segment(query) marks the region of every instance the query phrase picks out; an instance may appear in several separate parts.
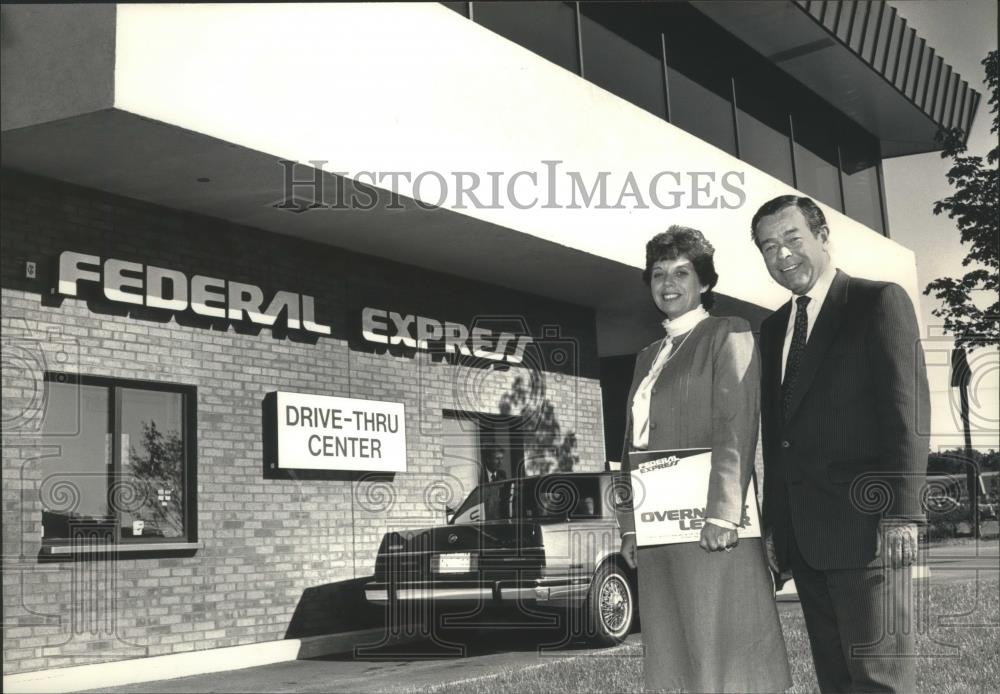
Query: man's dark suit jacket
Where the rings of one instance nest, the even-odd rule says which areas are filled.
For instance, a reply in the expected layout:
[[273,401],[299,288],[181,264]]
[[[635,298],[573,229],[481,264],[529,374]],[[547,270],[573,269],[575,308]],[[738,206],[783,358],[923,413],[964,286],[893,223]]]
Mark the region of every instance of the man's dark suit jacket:
[[[496,470],[495,481],[501,481],[507,479],[507,475],[505,471],[501,470]],[[482,481],[482,483],[490,483],[490,475],[489,471],[484,471]]]
[[788,567],[788,541],[793,527],[800,554],[812,567],[820,570],[862,568],[875,562],[878,526],[881,517],[923,519],[919,494],[925,481],[930,410],[925,366],[914,309],[906,293],[898,285],[852,278],[838,270],[808,339],[788,414],[783,417],[781,389],[783,345],[792,310],[790,301],[764,321],[761,328],[762,378],[762,438],[765,471],[763,525],[773,532],[779,567]]

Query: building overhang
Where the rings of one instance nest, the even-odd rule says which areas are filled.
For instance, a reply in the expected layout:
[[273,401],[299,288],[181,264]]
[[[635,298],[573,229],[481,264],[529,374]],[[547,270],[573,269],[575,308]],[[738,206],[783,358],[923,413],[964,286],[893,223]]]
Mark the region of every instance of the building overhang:
[[[3,167],[242,225],[513,289],[584,306],[603,308],[623,322],[657,323],[647,291],[634,267],[440,207],[418,204],[412,198],[371,187],[363,192],[352,180],[299,163],[291,169],[298,184],[292,198],[287,195],[281,158],[115,109],[106,109],[71,118],[3,133]],[[378,196],[371,210],[339,205],[345,199]],[[312,185],[317,172],[321,177],[321,194]],[[320,199],[329,207],[306,208]],[[117,229],[124,237],[129,229]]]
[[[658,334],[658,317],[639,275],[647,239],[673,223],[701,228],[715,246],[721,310],[755,317],[787,300],[787,293],[771,280],[749,236],[749,217],[761,202],[794,189],[437,4],[337,4],[123,5],[88,14],[88,6],[3,6],[3,167],[156,204],[594,308],[600,355],[632,354]],[[590,183],[609,171],[609,200],[614,204],[628,176],[646,184],[666,169],[683,181],[684,204],[668,209],[630,205],[545,207],[548,191],[543,182],[536,190],[541,202],[530,207],[457,205],[454,186],[443,203],[405,181],[391,194],[385,186],[363,186],[362,172],[504,172],[533,171],[544,177],[548,160]],[[910,251],[830,208],[824,208],[835,234],[832,253],[839,266],[857,276],[896,281],[917,298],[915,264]],[[300,162],[294,178],[307,181],[319,172],[325,190],[375,195],[375,205],[294,212],[281,206],[288,196],[281,160]],[[697,205],[698,172],[713,172],[713,197],[723,193],[733,205]],[[719,175],[732,172],[739,197],[720,188]],[[553,195],[565,204],[569,182],[559,177]]]
[[886,0],[867,2],[838,2],[827,0],[792,0],[785,2],[730,0],[694,0],[695,7],[880,139],[883,158],[940,150],[942,146],[935,136],[943,129],[960,128],[967,137],[981,96],[929,45]]

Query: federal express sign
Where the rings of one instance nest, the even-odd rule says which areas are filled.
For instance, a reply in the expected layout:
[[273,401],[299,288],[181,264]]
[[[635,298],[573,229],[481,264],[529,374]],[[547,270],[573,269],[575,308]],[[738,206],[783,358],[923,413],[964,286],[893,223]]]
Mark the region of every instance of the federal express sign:
[[246,320],[263,326],[274,327],[283,314],[288,329],[330,335],[331,327],[320,323],[315,319],[315,301],[312,296],[286,291],[277,291],[267,302],[262,289],[255,285],[200,275],[188,276],[176,270],[111,258],[102,259],[96,255],[79,253],[67,250],[60,253],[55,294],[72,297],[80,296],[80,282],[93,283],[102,286],[104,298],[113,302],[137,305],[174,312],[189,312],[209,318],[236,321]]
[[278,469],[293,469],[402,472],[406,470],[405,410],[402,403],[366,400],[301,393],[277,392],[273,394],[275,408],[273,421]]

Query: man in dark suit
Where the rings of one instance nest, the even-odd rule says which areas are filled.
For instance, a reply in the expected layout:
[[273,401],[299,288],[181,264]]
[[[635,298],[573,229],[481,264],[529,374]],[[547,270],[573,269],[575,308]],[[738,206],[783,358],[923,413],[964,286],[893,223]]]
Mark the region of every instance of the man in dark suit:
[[833,267],[829,254],[829,229],[821,209],[809,197],[783,196],[762,205],[751,222],[753,237],[774,280],[792,292],[791,300],[764,321],[761,328],[762,380],[762,436],[765,473],[763,523],[775,571],[792,570],[804,614],[820,689],[825,692],[915,691],[914,626],[909,616],[911,568],[917,557],[917,525],[923,518],[918,496],[926,474],[929,398],[925,368],[913,305],[899,285],[853,278]]
[[482,481],[485,483],[496,481],[506,480],[508,476],[504,467],[504,454],[502,450],[498,449],[494,449],[485,455],[485,468]]

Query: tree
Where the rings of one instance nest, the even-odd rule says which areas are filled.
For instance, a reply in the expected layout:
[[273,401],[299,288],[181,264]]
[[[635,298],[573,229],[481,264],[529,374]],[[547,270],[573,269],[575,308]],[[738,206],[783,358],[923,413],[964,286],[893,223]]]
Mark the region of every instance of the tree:
[[[947,175],[948,182],[955,188],[955,194],[934,203],[934,215],[945,213],[958,224],[962,245],[969,244],[969,252],[962,262],[964,267],[972,267],[959,279],[948,277],[933,280],[924,291],[943,301],[943,307],[933,310],[933,315],[944,319],[944,329],[955,336],[957,344],[969,349],[1000,344],[1000,265],[998,261],[998,220],[1000,216],[1000,190],[998,168],[1000,145],[987,152],[985,163],[982,157],[966,155],[965,134],[958,128],[942,132],[937,138],[945,145],[941,158],[952,157],[953,164]],[[996,136],[1000,127],[1000,113],[998,109],[998,52],[994,49],[982,60],[990,93],[989,103],[992,116],[991,133]],[[976,296],[982,292],[991,303],[984,307],[976,305]]]
[[993,449],[984,452],[974,449],[967,451],[963,448],[956,448],[937,452],[931,452],[928,457],[927,475],[952,475],[965,474],[971,462],[979,472],[995,472],[1000,471],[1000,452]]
[[[515,378],[509,391],[502,395],[499,404],[500,414],[509,415],[517,413],[522,423],[519,428],[527,434],[524,441],[525,451],[525,473],[530,474],[546,474],[552,471],[572,471],[579,458],[576,452],[577,440],[575,433],[571,431],[563,435],[553,403],[543,396],[544,388],[541,375],[537,371],[531,370],[528,384],[521,375]],[[542,401],[534,404],[540,397]]]
[[151,532],[160,533],[165,537],[174,537],[182,535],[184,526],[183,509],[183,474],[184,446],[177,431],[169,431],[164,434],[156,425],[155,421],[142,422],[141,452],[132,444],[129,453],[129,465],[132,476],[131,483],[135,489],[135,496],[139,503],[134,510],[139,519],[153,521],[154,527],[149,528]]

